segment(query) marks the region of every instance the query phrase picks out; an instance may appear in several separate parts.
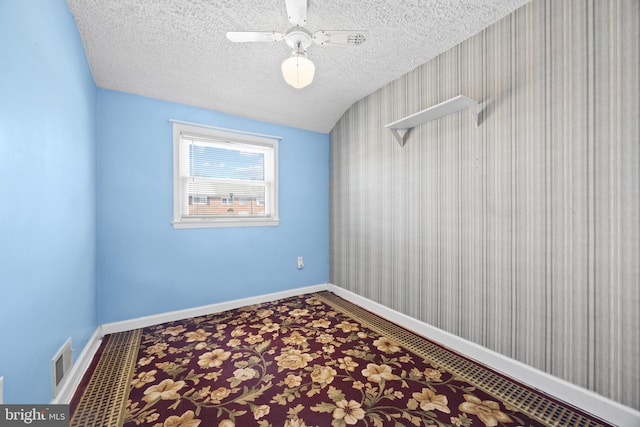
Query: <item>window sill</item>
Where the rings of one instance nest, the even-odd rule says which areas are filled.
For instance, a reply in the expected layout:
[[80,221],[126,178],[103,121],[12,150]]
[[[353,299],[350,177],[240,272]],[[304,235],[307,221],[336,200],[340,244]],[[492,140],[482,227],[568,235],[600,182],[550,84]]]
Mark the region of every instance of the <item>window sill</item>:
[[224,218],[215,220],[207,219],[202,220],[200,219],[195,219],[178,221],[174,221],[171,223],[175,229],[213,228],[247,227],[254,227],[275,226],[279,225],[279,219],[263,218],[244,218],[242,219]]

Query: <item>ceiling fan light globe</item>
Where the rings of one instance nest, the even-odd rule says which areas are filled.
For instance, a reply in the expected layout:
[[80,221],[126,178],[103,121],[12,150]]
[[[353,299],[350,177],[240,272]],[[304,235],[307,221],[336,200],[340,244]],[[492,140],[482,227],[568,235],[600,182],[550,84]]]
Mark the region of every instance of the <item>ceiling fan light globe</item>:
[[285,82],[297,89],[303,88],[309,85],[313,80],[315,72],[315,66],[312,61],[311,61],[302,54],[295,54],[284,60],[282,64],[282,72]]

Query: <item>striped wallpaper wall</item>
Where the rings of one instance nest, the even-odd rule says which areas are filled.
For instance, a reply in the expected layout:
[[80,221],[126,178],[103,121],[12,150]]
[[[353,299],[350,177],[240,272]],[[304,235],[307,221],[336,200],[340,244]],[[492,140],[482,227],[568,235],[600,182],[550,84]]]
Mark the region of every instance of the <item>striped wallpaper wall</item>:
[[[634,408],[640,409],[640,24],[640,3],[636,0],[534,0],[496,24],[351,106],[332,131],[330,282]],[[482,103],[481,124],[475,129],[470,112],[464,111],[412,129],[401,148],[384,125],[462,93]]]

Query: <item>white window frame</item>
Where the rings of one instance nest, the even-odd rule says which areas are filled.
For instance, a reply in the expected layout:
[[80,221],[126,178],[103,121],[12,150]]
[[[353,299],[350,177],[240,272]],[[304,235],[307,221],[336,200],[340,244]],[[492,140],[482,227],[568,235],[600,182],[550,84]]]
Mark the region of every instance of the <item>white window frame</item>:
[[[177,121],[173,121],[173,219],[172,224],[175,229],[190,228],[250,227],[255,226],[279,226],[278,205],[278,147],[279,137],[264,135],[205,126],[200,126]],[[271,161],[265,159],[265,179],[268,183],[265,198],[267,202],[267,214],[263,216],[249,216],[245,215],[223,216],[190,217],[184,214],[188,209],[188,195],[181,175],[180,166],[181,156],[180,141],[182,133],[218,140],[266,147],[271,150]]]

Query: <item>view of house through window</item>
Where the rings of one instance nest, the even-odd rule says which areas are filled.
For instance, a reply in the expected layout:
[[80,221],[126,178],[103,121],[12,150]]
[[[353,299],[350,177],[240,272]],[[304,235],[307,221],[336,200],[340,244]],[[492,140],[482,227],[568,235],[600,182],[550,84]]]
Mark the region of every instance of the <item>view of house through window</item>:
[[188,168],[185,172],[187,192],[190,198],[188,216],[258,215],[262,217],[265,213],[264,205],[257,204],[257,199],[264,199],[266,188],[264,176],[265,154],[261,148],[247,147],[243,144],[232,144],[218,143],[211,141],[201,141],[190,139],[185,135],[182,143],[188,151]]
[[[226,226],[249,225],[253,222],[267,220],[277,220],[276,157],[277,141],[241,134],[233,134],[207,129],[195,129],[175,124],[174,129],[174,157],[177,153],[178,172],[174,171],[174,204],[174,226],[178,223],[189,223],[193,226]],[[218,225],[203,225],[207,221]],[[239,221],[249,223],[239,225]]]

